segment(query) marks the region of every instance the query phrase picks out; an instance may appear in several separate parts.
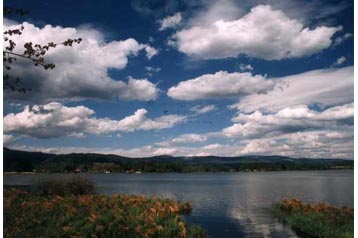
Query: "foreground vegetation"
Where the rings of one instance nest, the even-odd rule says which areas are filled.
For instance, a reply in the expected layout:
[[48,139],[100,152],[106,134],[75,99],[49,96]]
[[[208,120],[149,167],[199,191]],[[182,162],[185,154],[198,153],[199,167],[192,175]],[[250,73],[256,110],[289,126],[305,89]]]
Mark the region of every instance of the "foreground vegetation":
[[298,234],[302,234],[302,237],[323,238],[353,238],[354,234],[354,214],[353,209],[345,207],[337,207],[324,203],[320,203],[315,205],[302,203],[302,201],[295,199],[285,199],[273,206],[273,210],[276,216],[282,221],[292,227]]
[[63,238],[71,237],[92,238],[101,237],[110,238],[114,237],[131,238],[153,237],[158,238],[201,238],[205,236],[204,230],[199,227],[186,224],[181,216],[191,212],[191,207],[189,203],[181,203],[170,199],[148,198],[144,196],[124,195],[115,194],[111,196],[107,195],[101,195],[93,193],[93,184],[84,178],[77,176],[64,179],[44,180],[36,183],[31,192],[16,189],[4,190],[4,238],[20,237],[25,238],[40,237]]
[[58,195],[62,196],[69,195],[78,195],[93,194],[95,190],[94,182],[88,178],[78,175],[71,174],[73,175],[68,175],[64,177],[41,178],[33,183],[31,190],[40,195],[48,196],[49,195]]

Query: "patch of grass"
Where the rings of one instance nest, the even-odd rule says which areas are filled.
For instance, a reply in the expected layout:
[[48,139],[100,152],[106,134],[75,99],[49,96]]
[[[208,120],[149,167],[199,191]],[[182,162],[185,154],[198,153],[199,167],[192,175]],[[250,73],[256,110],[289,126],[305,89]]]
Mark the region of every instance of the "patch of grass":
[[67,195],[81,195],[90,194],[94,193],[94,185],[93,181],[83,176],[74,174],[75,175],[66,175],[65,177],[43,178],[36,181],[32,186],[32,190],[39,194],[47,196],[50,195],[58,195],[62,196]]
[[275,215],[283,222],[287,224],[300,235],[303,237],[322,238],[353,238],[354,234],[354,212],[352,208],[332,206],[326,203],[312,204],[306,204],[297,199],[285,199],[278,203],[273,205],[272,209]]
[[115,194],[111,196],[107,195],[91,194],[75,196],[69,195],[62,196],[56,195],[43,196],[39,194],[13,189],[11,190],[4,190],[4,238],[17,237],[27,238],[40,237],[63,238],[68,237],[97,238],[101,237],[110,238],[162,238],[201,238],[205,236],[204,230],[196,226],[190,226],[183,221],[182,215],[191,212],[190,204],[186,203],[180,203],[170,199],[148,198],[144,196],[135,196]]

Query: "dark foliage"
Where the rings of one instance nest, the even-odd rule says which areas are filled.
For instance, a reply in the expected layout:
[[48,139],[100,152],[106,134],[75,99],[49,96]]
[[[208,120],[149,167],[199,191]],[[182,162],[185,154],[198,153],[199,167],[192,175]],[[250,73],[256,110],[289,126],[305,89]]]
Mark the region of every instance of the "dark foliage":
[[11,150],[7,148],[3,148],[3,152],[4,158],[3,163],[4,171],[6,171],[31,172],[42,162],[53,156],[53,154],[49,154],[38,152],[29,152],[23,151]]
[[[287,157],[277,156],[252,156],[230,157],[178,157],[162,156],[146,158],[130,158],[116,155],[90,154],[67,154],[61,155],[41,154],[34,152],[28,152],[16,151],[4,148],[4,171],[31,171],[35,168],[39,172],[72,172],[76,170],[83,172],[104,172],[108,171],[113,172],[134,172],[138,171],[145,172],[191,172],[252,171],[274,171],[297,170],[311,170],[342,169],[353,168],[353,160],[325,159],[295,159]],[[26,166],[22,163],[26,157]]]
[[64,177],[50,178],[42,178],[38,180],[32,185],[33,189],[32,190],[41,195],[46,195],[44,196],[53,195],[58,195],[62,196],[67,195],[76,195],[74,196],[89,194],[94,194],[94,182],[85,177],[78,174],[76,175],[72,175]]

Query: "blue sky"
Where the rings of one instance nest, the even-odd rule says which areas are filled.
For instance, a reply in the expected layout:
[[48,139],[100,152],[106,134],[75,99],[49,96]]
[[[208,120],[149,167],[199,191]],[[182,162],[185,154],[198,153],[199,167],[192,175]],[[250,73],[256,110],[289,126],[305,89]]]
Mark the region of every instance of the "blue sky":
[[4,91],[4,145],[15,149],[47,151],[56,153],[83,152],[113,153],[130,156],[147,156],[163,154],[180,155],[221,155],[232,156],[250,154],[266,154],[285,155],[294,157],[353,158],[353,1],[236,1],[232,0],[172,1],[30,1],[5,1],[4,5],[23,8],[30,11],[29,15],[4,19],[4,29],[11,29],[20,24],[25,25],[23,35],[14,39],[18,43],[15,51],[21,52],[23,43],[30,41],[44,44],[50,41],[60,42],[69,38],[83,37],[83,42],[71,48],[59,47],[49,52],[46,59],[56,64],[56,69],[46,72],[21,59],[10,72],[19,75],[24,86],[32,88],[32,91],[22,94]]

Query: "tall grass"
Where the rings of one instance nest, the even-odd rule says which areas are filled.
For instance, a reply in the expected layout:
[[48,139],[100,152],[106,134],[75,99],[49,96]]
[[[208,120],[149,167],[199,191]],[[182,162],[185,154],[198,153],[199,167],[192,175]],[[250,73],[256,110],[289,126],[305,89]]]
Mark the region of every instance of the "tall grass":
[[4,190],[4,238],[11,238],[15,237],[28,238],[38,237],[65,238],[71,237],[94,238],[201,238],[205,236],[205,232],[199,227],[186,224],[181,216],[190,212],[191,208],[188,203],[180,203],[170,199],[148,198],[144,196],[135,196],[115,194],[111,196],[96,194],[91,194],[75,196],[61,196],[57,195],[43,196],[37,193],[26,192],[19,190]]
[[326,203],[312,204],[306,204],[297,199],[285,199],[278,203],[273,205],[273,212],[280,220],[292,227],[297,233],[302,235],[302,237],[323,238],[353,238],[354,234],[354,213],[352,208],[332,206]]
[[88,178],[78,174],[71,175],[67,175],[63,177],[41,178],[32,184],[32,190],[41,195],[46,195],[44,196],[53,195],[58,195],[62,196],[67,195],[80,195],[91,194],[95,192],[94,182]]

